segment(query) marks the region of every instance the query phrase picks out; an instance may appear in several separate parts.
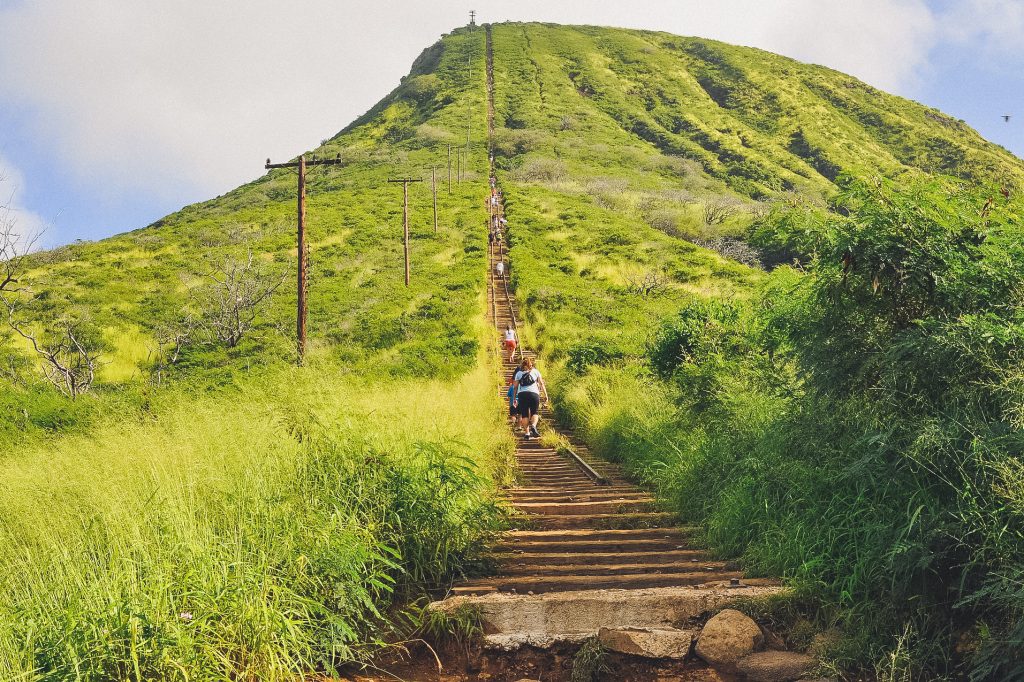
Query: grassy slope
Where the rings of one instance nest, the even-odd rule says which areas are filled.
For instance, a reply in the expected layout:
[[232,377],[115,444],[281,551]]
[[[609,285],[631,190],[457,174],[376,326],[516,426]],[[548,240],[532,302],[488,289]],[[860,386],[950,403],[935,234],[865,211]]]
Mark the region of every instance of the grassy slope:
[[[959,637],[965,655],[989,638],[995,652],[1007,651],[990,623],[1012,628],[1012,609],[958,614],[949,606],[966,593],[958,582],[957,544],[946,533],[960,533],[978,552],[1002,521],[966,521],[950,532],[945,521],[967,513],[942,496],[942,487],[896,449],[882,457],[877,446],[889,427],[871,422],[870,401],[821,408],[802,398],[794,363],[774,358],[747,335],[769,319],[785,321],[788,291],[799,285],[800,275],[784,268],[769,276],[688,243],[744,234],[754,224],[768,230],[764,206],[824,205],[839,171],[876,172],[905,180],[939,171],[972,182],[996,181],[1019,187],[1024,163],[938,111],[875,90],[846,75],[751,49],[644,31],[506,23],[494,26],[497,109],[496,160],[508,207],[515,281],[534,340],[552,364],[560,415],[580,426],[596,451],[619,458],[689,518],[706,523],[708,541],[724,556],[742,557],[748,569],[790,576],[823,608],[817,627],[841,625],[846,637],[827,637],[817,653],[847,665],[880,662],[879,676],[932,675],[957,661],[951,642]],[[701,300],[709,303],[710,317],[692,319],[695,357],[669,382],[650,374],[648,345],[664,319]],[[961,499],[1015,505],[1021,494],[965,481]],[[737,213],[721,224],[704,224],[701,207],[724,199],[740,205]],[[647,272],[661,275],[668,284],[658,296],[630,292],[629,283]],[[743,302],[772,302],[781,312],[769,314]],[[806,644],[816,628],[803,623],[796,641]],[[1000,564],[1015,565],[1007,538]],[[915,514],[910,500],[921,500],[930,513]],[[718,302],[739,303],[737,318]]]
[[[210,343],[191,345],[160,388],[148,381],[155,330],[198,310],[193,294],[220,260],[251,251],[282,272],[294,258],[295,175],[278,170],[210,202],[189,206],[145,229],[99,242],[72,245],[36,256],[26,281],[39,296],[27,309],[38,329],[66,316],[89,323],[108,344],[99,384],[92,393],[70,402],[40,383],[21,346],[0,344],[5,366],[24,365],[14,378],[2,378],[0,479],[0,679],[286,679],[362,657],[388,632],[391,601],[445,586],[455,572],[465,569],[497,518],[490,497],[494,481],[508,477],[508,441],[486,359],[491,340],[482,323],[485,217],[479,200],[485,185],[483,32],[458,32],[424,52],[400,87],[365,116],[314,151],[319,156],[343,155],[344,168],[310,172],[308,212],[312,263],[309,363],[301,370],[292,367],[294,298],[290,276],[250,335],[234,350]],[[412,186],[412,287],[402,285],[401,189],[384,181],[398,175],[428,177],[430,165],[444,166],[448,141],[464,143],[468,106],[476,125],[468,181],[440,195],[440,230],[432,234],[428,185]]]
[[[468,365],[476,356],[476,332],[471,328],[482,286],[484,218],[477,197],[486,162],[484,147],[483,51],[481,33],[455,35],[425,51],[401,86],[356,123],[311,152],[324,158],[342,154],[344,167],[309,172],[308,228],[311,248],[310,336],[313,356],[393,376],[420,375]],[[40,325],[65,317],[87,320],[107,342],[99,388],[130,389],[148,377],[155,330],[199,311],[195,296],[208,284],[207,273],[250,249],[272,269],[294,272],[295,173],[280,169],[213,200],[186,207],[147,228],[94,243],[78,243],[38,255],[25,280],[42,295],[25,314]],[[290,275],[249,339],[232,352],[212,345],[189,348],[180,364],[189,383],[228,384],[251,366],[291,362],[295,294]],[[432,235],[429,183],[410,186],[413,286],[407,289],[402,282],[401,187],[384,182],[395,175],[430,178],[430,166],[444,167],[448,142],[464,143],[468,106],[473,112],[475,144],[467,182],[455,186],[450,198],[441,186],[439,235]],[[22,410],[27,408],[28,426],[53,427],[53,413],[43,411],[34,393],[1,399],[5,423],[23,423]],[[468,61],[472,59],[475,79],[469,82]],[[88,401],[73,412],[89,412]]]
[[[583,335],[615,336],[625,350],[637,351],[649,322],[672,308],[671,295],[743,296],[762,275],[684,241],[741,234],[764,209],[764,199],[785,200],[793,192],[804,197],[822,197],[834,190],[831,181],[839,170],[875,169],[891,175],[939,171],[974,179],[997,177],[1024,180],[1024,166],[1006,151],[985,141],[963,124],[927,107],[880,92],[848,76],[753,49],[650,32],[534,24],[506,24],[494,26],[497,118],[496,151],[511,219],[523,228],[516,236],[517,284],[543,337],[537,341],[565,351]],[[653,272],[665,277],[669,296],[641,297],[627,293],[629,283]],[[701,207],[722,198],[735,202],[740,210],[722,224],[705,225]]]

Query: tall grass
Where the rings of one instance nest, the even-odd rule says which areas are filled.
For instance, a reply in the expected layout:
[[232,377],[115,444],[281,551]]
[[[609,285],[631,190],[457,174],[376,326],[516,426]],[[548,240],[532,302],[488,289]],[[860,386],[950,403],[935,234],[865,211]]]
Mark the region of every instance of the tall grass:
[[774,234],[786,242],[785,227],[813,227],[797,232],[812,245],[804,273],[784,268],[773,272],[755,303],[690,302],[653,334],[646,358],[619,359],[568,372],[558,394],[562,416],[580,425],[596,451],[622,461],[684,516],[703,525],[709,546],[722,556],[741,558],[748,571],[786,577],[817,607],[818,626],[836,630],[815,652],[841,667],[873,667],[878,679],[1024,680],[1024,530],[1021,340],[1024,336],[1020,282],[1022,206],[1016,198],[991,199],[985,192],[946,182],[894,184],[848,180],[839,198],[849,217],[826,216],[800,222],[787,216]]
[[116,423],[5,456],[0,467],[0,661],[1,679],[92,680],[117,679],[284,679],[363,658],[388,634],[388,611],[393,599],[445,588],[452,575],[468,565],[500,516],[489,495],[495,477],[506,476],[508,449],[489,372],[482,365],[468,375],[445,382],[405,380],[373,383],[356,379],[337,380],[330,367],[276,372],[225,395],[168,395],[148,418],[132,424]]

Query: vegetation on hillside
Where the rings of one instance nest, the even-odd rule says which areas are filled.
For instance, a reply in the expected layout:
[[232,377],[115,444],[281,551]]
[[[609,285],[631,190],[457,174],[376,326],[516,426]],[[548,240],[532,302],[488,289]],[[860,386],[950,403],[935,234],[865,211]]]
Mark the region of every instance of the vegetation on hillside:
[[822,658],[842,667],[873,666],[880,679],[1021,678],[1021,524],[1022,384],[1021,202],[1016,195],[1024,164],[958,122],[923,106],[881,93],[842,74],[749,49],[638,31],[514,24],[494,26],[499,123],[496,150],[508,207],[514,278],[535,342],[557,367],[557,411],[582,431],[596,452],[621,461],[689,520],[704,523],[708,544],[722,556],[740,558],[749,571],[786,576],[813,607],[796,631]]
[[[838,73],[755,50],[652,32],[531,24],[494,25],[497,129],[492,145],[509,216],[513,282],[525,310],[525,341],[545,354],[560,417],[578,425],[596,451],[620,461],[688,519],[702,523],[711,548],[754,571],[789,578],[809,606],[793,635],[839,667],[874,666],[880,679],[1023,679],[1022,415],[1021,162],[956,120]],[[20,260],[19,285],[3,291],[13,321],[0,344],[0,677],[20,679],[287,679],[357,660],[416,627],[415,610],[396,606],[473,569],[475,553],[501,519],[492,501],[493,482],[507,479],[509,446],[490,372],[480,361],[489,342],[481,322],[485,260],[483,31],[460,30],[425,50],[396,91],[313,153],[345,163],[310,175],[311,349],[307,368],[293,368],[294,176],[283,169],[126,236],[68,246]],[[397,175],[428,176],[439,167],[441,227],[435,236],[424,186],[411,189],[413,286],[402,285],[400,194],[386,179]],[[63,393],[43,377],[47,362],[30,341],[76,356],[69,332],[96,360],[94,382]],[[464,143],[470,125],[469,180],[446,192],[448,145]]]
[[[508,480],[511,450],[485,352],[492,343],[482,324],[487,221],[480,200],[485,183],[483,32],[460,31],[425,51],[401,85],[368,114],[311,153],[345,163],[309,172],[308,229],[311,243],[310,350],[305,368],[294,368],[295,175],[277,170],[214,200],[185,208],[144,229],[95,243],[77,243],[25,258],[17,286],[2,292],[16,326],[48,349],[57,349],[68,328],[97,359],[94,384],[69,395],[45,379],[46,363],[6,321],[0,341],[0,678],[63,680],[152,679],[290,679],[357,661],[416,630],[417,611],[402,605],[444,588],[475,563],[478,550],[502,519],[492,499],[495,483]],[[411,187],[412,287],[403,286],[401,188],[385,181],[396,176],[426,177],[428,184]],[[465,179],[447,193],[447,144],[466,146],[467,122],[473,125]],[[439,228],[433,232],[429,182],[431,165],[438,167]]]

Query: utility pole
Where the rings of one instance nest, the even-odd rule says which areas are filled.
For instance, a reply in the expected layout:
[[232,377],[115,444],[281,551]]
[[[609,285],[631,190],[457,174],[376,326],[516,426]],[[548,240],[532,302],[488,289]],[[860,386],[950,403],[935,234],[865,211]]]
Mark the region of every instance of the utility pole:
[[475,21],[476,11],[474,10],[470,10],[470,21],[469,25],[472,27],[476,27]]
[[388,179],[387,182],[392,183],[403,183],[403,223],[404,245],[405,285],[410,286],[410,265],[409,242],[409,220],[408,197],[408,184],[411,182],[422,182],[422,179],[404,178],[399,179]]
[[[467,142],[466,146],[467,154],[467,164],[468,162],[468,155],[470,147],[472,119],[472,104],[467,95]],[[468,61],[469,81],[470,86],[472,89],[472,62],[470,57]]]
[[433,214],[434,234],[436,234],[438,229],[437,197],[436,176],[436,168],[432,165],[431,172],[433,207]]
[[298,168],[297,213],[297,316],[296,320],[298,363],[302,365],[307,347],[307,295],[308,283],[307,279],[308,253],[305,228],[306,208],[306,170],[308,166],[331,165],[342,165],[340,154],[333,159],[315,159],[307,160],[302,154],[296,162],[272,164],[269,158],[266,160],[265,169]]
[[452,147],[450,143],[447,145],[448,149],[447,160],[448,182],[448,194],[451,195],[452,191],[452,174],[451,151]]

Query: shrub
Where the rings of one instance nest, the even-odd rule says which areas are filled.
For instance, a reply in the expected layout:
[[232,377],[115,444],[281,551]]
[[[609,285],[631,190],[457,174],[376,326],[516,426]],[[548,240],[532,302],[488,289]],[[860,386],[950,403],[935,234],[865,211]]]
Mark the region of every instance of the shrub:
[[712,354],[720,355],[726,350],[730,340],[736,335],[734,329],[739,319],[739,309],[732,304],[713,301],[696,301],[690,303],[680,310],[677,315],[664,322],[650,343],[649,356],[652,369],[663,378],[671,377],[684,364],[698,364],[706,362]]
[[566,365],[568,369],[577,374],[584,374],[592,365],[608,365],[625,357],[624,351],[614,342],[608,339],[599,339],[591,338],[571,346],[566,352],[567,358]]

